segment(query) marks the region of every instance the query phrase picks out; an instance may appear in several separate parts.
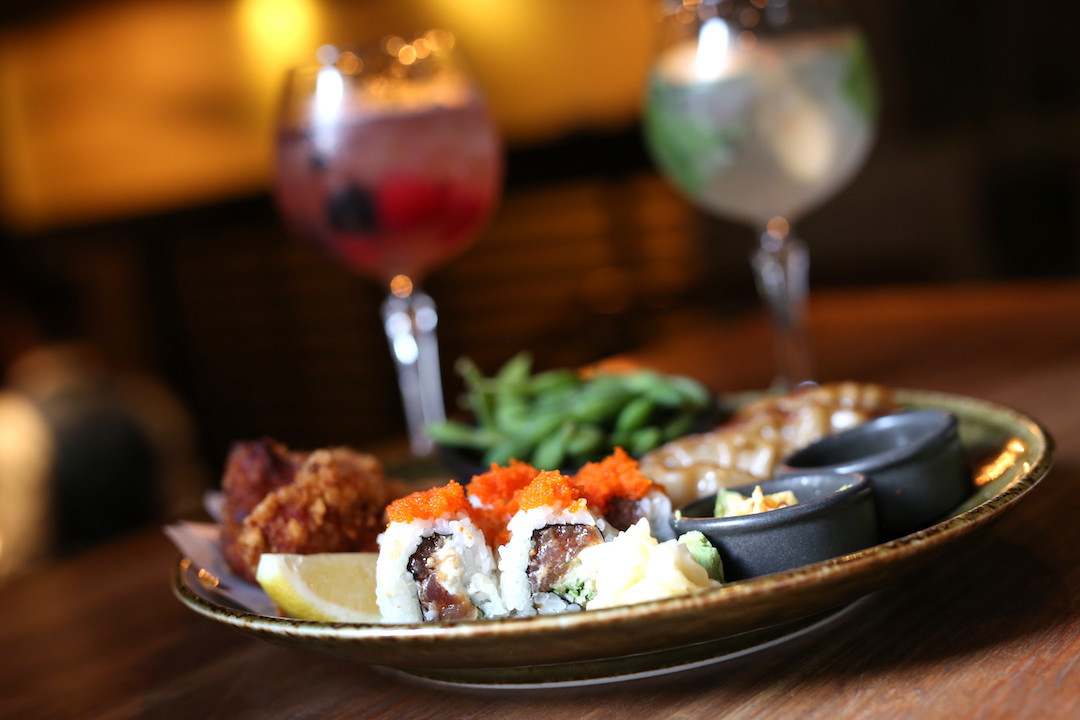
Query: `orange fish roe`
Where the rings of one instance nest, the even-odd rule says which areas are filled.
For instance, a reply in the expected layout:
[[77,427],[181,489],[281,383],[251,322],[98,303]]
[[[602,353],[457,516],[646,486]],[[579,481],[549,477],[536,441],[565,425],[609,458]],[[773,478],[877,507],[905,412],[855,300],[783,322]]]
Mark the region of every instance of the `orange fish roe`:
[[494,550],[509,539],[509,532],[507,528],[508,518],[502,511],[497,513],[485,508],[472,508],[470,512],[472,519],[483,534],[486,544]]
[[508,466],[501,467],[493,462],[489,471],[473,477],[467,486],[468,494],[483,506],[494,509],[508,506],[515,493],[530,483],[537,476],[538,470],[528,463],[512,460]]
[[481,528],[489,545],[494,548],[508,541],[509,537],[508,523],[517,508],[515,497],[518,491],[529,484],[536,476],[538,472],[532,465],[512,459],[508,466],[501,467],[493,463],[489,471],[473,477],[467,487],[468,494],[475,504],[480,504],[472,510],[473,518]]
[[453,515],[462,511],[468,511],[470,507],[461,485],[452,479],[447,485],[413,493],[391,503],[385,510],[390,522],[410,522],[416,519],[434,519],[446,515]]
[[627,455],[622,448],[616,447],[613,453],[601,461],[585,464],[572,479],[572,483],[587,500],[604,515],[610,510],[611,502],[615,497],[635,501],[641,499],[653,486],[652,481],[640,472],[637,461]]
[[515,503],[518,509],[523,510],[550,506],[569,509],[574,511],[585,505],[585,501],[568,479],[558,471],[540,471],[533,481],[519,491],[515,499]]

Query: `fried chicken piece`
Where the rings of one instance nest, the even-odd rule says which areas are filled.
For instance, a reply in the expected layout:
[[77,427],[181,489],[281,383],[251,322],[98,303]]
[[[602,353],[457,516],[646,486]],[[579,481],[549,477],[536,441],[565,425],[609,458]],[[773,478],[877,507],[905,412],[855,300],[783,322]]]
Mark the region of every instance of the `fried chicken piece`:
[[[396,490],[396,485],[386,481],[381,463],[373,456],[342,447],[316,450],[310,453],[291,452],[274,441],[238,444],[230,455],[223,483],[227,496],[225,520],[222,531],[223,552],[231,568],[244,578],[253,581],[260,556],[264,552],[308,554],[312,553],[373,551],[377,549],[376,537],[384,527],[384,511]],[[260,492],[265,489],[264,495],[251,505]]]
[[227,459],[221,484],[225,497],[225,515],[228,521],[239,523],[272,491],[292,483],[308,453],[292,452],[282,444],[267,437],[253,441],[242,441],[234,443]]

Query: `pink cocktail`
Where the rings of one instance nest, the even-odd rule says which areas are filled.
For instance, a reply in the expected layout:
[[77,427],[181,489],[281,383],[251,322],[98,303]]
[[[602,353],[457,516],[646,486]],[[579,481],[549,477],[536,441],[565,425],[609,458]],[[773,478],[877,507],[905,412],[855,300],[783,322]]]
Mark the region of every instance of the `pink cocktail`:
[[444,417],[436,335],[437,314],[433,300],[419,289],[419,283],[434,269],[460,253],[474,241],[501,194],[503,148],[480,91],[452,54],[453,36],[434,30],[409,41],[394,37],[351,53],[321,48],[321,65],[290,71],[279,124],[276,151],[275,196],[280,212],[296,233],[360,273],[382,284],[389,292],[382,309],[383,321],[397,366],[413,452],[425,455],[432,447],[424,428]]
[[387,284],[396,275],[405,275],[419,283],[430,271],[469,247],[497,200],[501,178],[500,145],[479,96],[455,107],[437,106],[426,110],[405,112],[387,111],[343,122],[335,129],[332,152],[319,148],[319,137],[309,130],[285,130],[278,136],[276,190],[280,210],[297,231],[359,272]]

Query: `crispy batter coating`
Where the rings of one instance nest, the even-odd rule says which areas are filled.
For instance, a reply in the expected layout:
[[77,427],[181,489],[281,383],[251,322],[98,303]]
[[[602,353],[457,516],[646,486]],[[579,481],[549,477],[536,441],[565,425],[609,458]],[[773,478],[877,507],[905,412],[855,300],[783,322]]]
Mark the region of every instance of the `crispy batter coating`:
[[225,511],[228,519],[239,523],[271,492],[293,482],[297,471],[304,462],[307,453],[292,452],[285,446],[268,437],[252,441],[242,441],[234,443],[227,459],[221,485],[226,498]]
[[263,552],[305,554],[325,552],[373,551],[377,548],[376,537],[384,526],[384,510],[397,488],[386,480],[381,463],[373,456],[342,447],[316,450],[310,453],[294,452],[271,440],[236,444],[230,454],[222,484],[226,495],[226,515],[222,531],[223,553],[233,571],[253,582],[259,558]]

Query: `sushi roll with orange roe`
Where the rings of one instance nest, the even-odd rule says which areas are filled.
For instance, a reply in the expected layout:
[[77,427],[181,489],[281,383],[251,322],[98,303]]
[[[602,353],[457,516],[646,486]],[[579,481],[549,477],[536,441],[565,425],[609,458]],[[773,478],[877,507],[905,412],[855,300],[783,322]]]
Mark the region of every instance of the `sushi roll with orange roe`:
[[563,588],[562,581],[584,548],[606,542],[614,534],[610,527],[600,515],[590,508],[588,502],[568,478],[557,471],[540,471],[531,482],[516,493],[512,501],[515,511],[507,527],[509,539],[498,549],[501,591],[504,604],[510,614],[520,616],[555,613],[580,609]]
[[627,454],[622,448],[616,447],[612,453],[601,461],[587,463],[571,479],[573,485],[595,510],[602,514],[608,523],[618,530],[625,531],[644,517],[648,520],[653,536],[662,541],[674,538],[674,532],[671,525],[672,503],[663,489],[641,473],[638,462]]
[[376,597],[383,619],[388,622],[413,622],[439,620],[465,620],[500,617],[507,614],[498,590],[494,557],[481,529],[471,514],[473,509],[460,484],[453,480],[446,485],[411,494],[392,503],[387,507],[388,527],[379,537],[379,554],[376,565]]
[[503,544],[509,539],[508,523],[516,511],[516,497],[519,491],[537,477],[538,470],[528,463],[512,460],[507,466],[500,466],[493,463],[488,471],[472,477],[466,489],[469,501],[474,509],[473,515],[484,531],[489,544],[493,549]]

